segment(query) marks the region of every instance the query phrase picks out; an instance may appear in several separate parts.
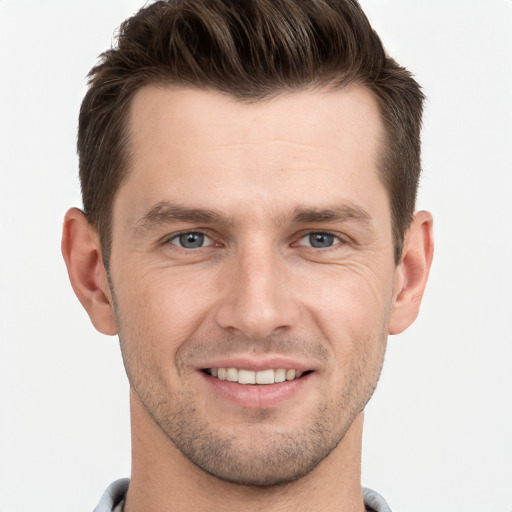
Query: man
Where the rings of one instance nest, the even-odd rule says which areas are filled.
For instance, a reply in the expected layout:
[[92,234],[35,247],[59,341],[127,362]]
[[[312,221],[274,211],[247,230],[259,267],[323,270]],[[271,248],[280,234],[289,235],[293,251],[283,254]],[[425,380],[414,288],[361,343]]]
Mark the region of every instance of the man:
[[420,166],[419,137],[423,95],[411,75],[387,56],[356,0],[173,0],[149,5],[121,26],[117,47],[105,53],[90,74],[90,84],[80,112],[78,144],[84,211],[72,209],[66,214],[62,246],[72,286],[99,332],[118,335],[131,390],[132,448],[132,479],[115,482],[106,492],[96,510],[133,512],[234,510],[389,511],[383,498],[359,484],[363,411],[379,379],[388,335],[404,331],[416,318],[432,258],[432,218],[427,212],[413,213]]

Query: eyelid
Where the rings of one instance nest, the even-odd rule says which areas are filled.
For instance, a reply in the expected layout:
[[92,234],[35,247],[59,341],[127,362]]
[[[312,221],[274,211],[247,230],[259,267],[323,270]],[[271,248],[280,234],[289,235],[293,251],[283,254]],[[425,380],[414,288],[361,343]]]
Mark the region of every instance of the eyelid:
[[[319,230],[309,230],[302,233],[295,239],[298,240],[291,245],[303,247],[312,248],[317,251],[322,250],[324,251],[337,248],[341,245],[348,244],[350,241],[347,236],[335,231],[318,229]],[[322,234],[332,236],[338,241],[331,246],[323,249],[315,248],[308,244],[300,244],[300,241],[310,236],[317,234]]]
[[[345,245],[351,242],[350,238],[346,235],[339,232],[323,229],[309,229],[311,230],[306,230],[294,237],[295,241],[290,245],[295,246],[308,247],[317,250],[327,250],[336,248],[341,245]],[[172,242],[185,234],[202,234],[208,242],[195,250],[212,246],[219,246],[223,245],[222,243],[217,241],[211,234],[208,229],[200,229],[186,229],[167,235],[162,238],[162,245],[171,244],[180,249],[191,250]],[[310,245],[302,244],[300,242],[307,237],[316,234],[323,234],[333,236],[337,241],[332,246],[322,249],[314,248]]]
[[167,235],[162,238],[162,244],[166,245],[170,244],[182,250],[190,251],[191,249],[182,246],[177,243],[173,243],[173,241],[178,240],[182,235],[191,234],[198,234],[204,236],[205,240],[205,244],[202,246],[195,249],[196,250],[206,248],[216,244],[214,239],[207,231],[209,230],[199,229],[186,229]]

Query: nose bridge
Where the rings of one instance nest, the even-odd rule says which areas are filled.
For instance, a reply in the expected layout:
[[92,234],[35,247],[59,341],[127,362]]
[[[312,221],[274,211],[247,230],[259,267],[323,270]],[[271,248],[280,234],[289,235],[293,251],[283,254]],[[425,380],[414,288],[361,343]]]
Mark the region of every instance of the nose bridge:
[[286,272],[283,263],[282,258],[269,244],[268,246],[248,247],[239,252],[236,258],[228,270],[229,276],[225,294],[217,312],[217,321],[222,328],[242,332],[246,337],[254,339],[266,337],[276,330],[283,330],[292,326],[298,314],[297,306],[294,302],[292,290],[286,286]]

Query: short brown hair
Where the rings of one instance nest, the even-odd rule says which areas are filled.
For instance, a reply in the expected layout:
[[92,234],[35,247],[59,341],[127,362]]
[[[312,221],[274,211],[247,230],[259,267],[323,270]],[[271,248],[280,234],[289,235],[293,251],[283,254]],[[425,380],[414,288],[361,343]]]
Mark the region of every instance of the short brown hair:
[[254,102],[286,91],[322,86],[343,87],[351,83],[358,83],[372,91],[378,101],[385,130],[379,166],[380,178],[389,195],[393,225],[394,256],[397,264],[401,255],[404,235],[412,220],[420,171],[420,130],[424,95],[410,73],[386,55],[381,42],[356,0],[169,0],[157,2],[143,8],[120,26],[116,46],[102,54],[99,63],[89,72],[89,87],[80,109],[78,139],[81,187],[85,214],[100,236],[104,260],[107,266],[111,244],[111,210],[114,196],[129,170],[129,148],[128,115],[132,98],[137,91],[147,84],[175,85],[220,91],[241,101]]

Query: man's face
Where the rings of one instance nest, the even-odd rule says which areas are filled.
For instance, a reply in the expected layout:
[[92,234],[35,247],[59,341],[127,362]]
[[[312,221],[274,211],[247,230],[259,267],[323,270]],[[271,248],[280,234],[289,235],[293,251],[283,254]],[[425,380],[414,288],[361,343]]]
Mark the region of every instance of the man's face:
[[385,349],[390,311],[397,286],[393,256],[391,220],[387,194],[378,177],[377,162],[382,129],[376,101],[364,88],[354,87],[339,91],[285,93],[268,102],[245,104],[213,92],[146,87],[135,96],[130,120],[132,165],[128,179],[119,189],[113,207],[113,243],[110,264],[116,319],[126,368],[135,395],[168,438],[183,454],[205,471],[228,481],[250,484],[273,484],[293,480],[308,473],[337,446],[369,399],[379,377]]

